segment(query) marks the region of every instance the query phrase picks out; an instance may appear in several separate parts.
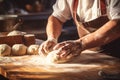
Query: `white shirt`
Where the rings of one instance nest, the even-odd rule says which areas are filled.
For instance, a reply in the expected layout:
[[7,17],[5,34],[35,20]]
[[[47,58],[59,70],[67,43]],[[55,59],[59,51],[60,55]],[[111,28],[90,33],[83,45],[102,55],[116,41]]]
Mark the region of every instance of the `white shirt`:
[[[81,22],[87,22],[95,19],[103,15],[101,15],[100,4],[100,0],[79,0],[78,4],[77,13],[80,18]],[[73,5],[73,1],[75,0],[57,0],[53,7],[53,14],[51,14],[60,20],[60,21],[65,22],[67,20],[71,19],[73,15],[72,16],[73,12],[73,9],[72,11]],[[107,4],[106,9],[107,7],[107,15],[109,18],[110,19],[120,19],[120,0],[106,0]]]

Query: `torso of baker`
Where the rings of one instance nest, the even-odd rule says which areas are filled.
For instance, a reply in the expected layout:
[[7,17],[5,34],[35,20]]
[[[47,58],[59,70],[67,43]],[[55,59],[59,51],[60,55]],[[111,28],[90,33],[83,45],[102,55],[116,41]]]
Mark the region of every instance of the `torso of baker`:
[[[77,0],[57,0],[56,4],[53,7],[53,13],[52,15],[59,19],[61,22],[65,22],[70,19],[73,18],[74,18],[74,11],[73,7],[76,6],[77,6],[76,11],[76,18],[78,23],[83,25],[86,30],[89,31],[88,36],[90,36],[89,34],[95,33],[97,34],[90,37],[97,36],[98,36],[98,38],[104,35],[104,37],[102,38],[104,42],[98,41],[98,42],[93,44],[89,44],[89,41],[88,42],[89,45],[88,48],[93,46],[93,47],[97,44],[101,43],[105,43],[106,44],[101,46],[102,50],[103,51],[104,51],[111,55],[115,56],[120,57],[120,53],[119,55],[120,49],[119,50],[120,42],[119,36],[120,30],[120,21],[119,23],[120,17],[120,1],[118,0],[78,0],[77,4],[74,2]],[[114,27],[109,26],[111,21],[118,21],[116,26]],[[91,40],[89,39],[91,38],[87,38],[86,34],[85,36],[79,36],[84,39],[83,40],[84,43],[87,43],[87,39]],[[79,32],[78,30],[78,34],[82,34]],[[86,41],[84,40],[86,36]],[[76,23],[77,27],[79,26]],[[98,34],[100,33],[101,35]],[[62,7],[61,5],[62,3]],[[112,38],[113,36],[113,40]],[[93,41],[92,39],[91,41]],[[114,25],[114,22],[113,23]]]

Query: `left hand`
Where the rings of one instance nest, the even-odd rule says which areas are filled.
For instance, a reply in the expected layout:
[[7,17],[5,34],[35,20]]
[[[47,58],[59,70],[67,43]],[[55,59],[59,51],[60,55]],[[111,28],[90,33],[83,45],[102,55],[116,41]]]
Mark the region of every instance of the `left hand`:
[[55,39],[49,39],[45,41],[40,45],[39,51],[39,55],[45,56],[49,55],[47,54],[52,51],[54,46],[57,44],[57,40]]
[[69,40],[71,41],[66,41],[59,43],[52,49],[60,51],[56,54],[59,55],[60,58],[63,59],[69,59],[74,57],[80,55],[80,54],[82,50],[81,42],[79,42],[76,40]]

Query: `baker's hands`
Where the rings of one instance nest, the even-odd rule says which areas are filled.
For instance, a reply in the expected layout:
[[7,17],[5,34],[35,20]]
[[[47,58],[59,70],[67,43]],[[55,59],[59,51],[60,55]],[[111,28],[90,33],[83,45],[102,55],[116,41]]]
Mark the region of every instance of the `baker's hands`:
[[76,56],[80,55],[80,54],[82,50],[82,45],[80,41],[74,40],[69,40],[71,41],[66,41],[59,43],[52,49],[57,50],[58,50],[57,56],[58,54],[59,56],[59,58],[68,60],[69,59],[70,59]]
[[53,47],[57,44],[57,40],[55,39],[49,39],[47,40],[40,45],[39,51],[39,55],[47,56],[47,54],[53,50]]

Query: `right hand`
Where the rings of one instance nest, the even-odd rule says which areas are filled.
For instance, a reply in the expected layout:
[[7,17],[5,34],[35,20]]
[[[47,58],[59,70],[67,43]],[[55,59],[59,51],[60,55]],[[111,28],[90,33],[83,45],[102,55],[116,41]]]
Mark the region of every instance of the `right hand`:
[[82,50],[82,45],[81,41],[77,40],[67,40],[69,41],[65,41],[57,44],[53,49],[54,50],[58,50],[57,55],[59,55],[59,58],[63,59],[68,60],[77,56],[80,55],[80,54]]
[[54,46],[57,44],[57,40],[55,39],[51,39],[49,40],[50,39],[47,40],[40,45],[39,51],[39,55],[47,56],[48,53],[52,51]]

